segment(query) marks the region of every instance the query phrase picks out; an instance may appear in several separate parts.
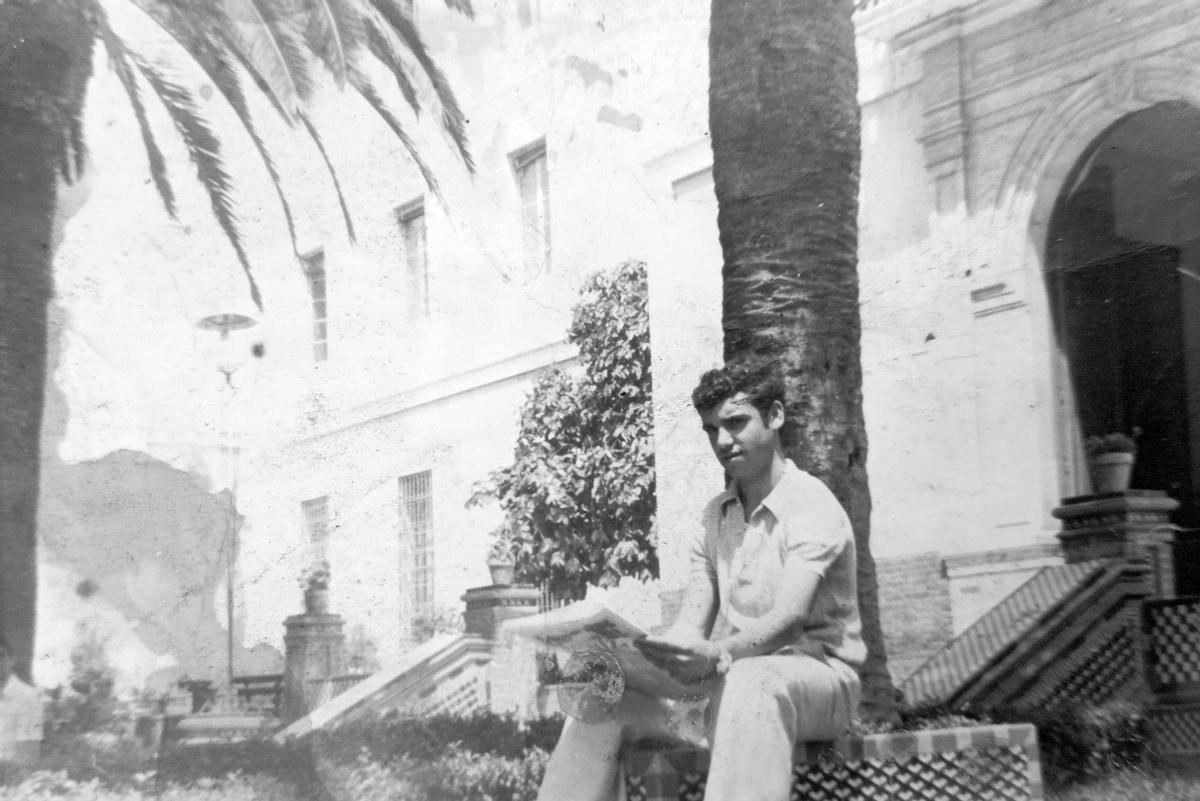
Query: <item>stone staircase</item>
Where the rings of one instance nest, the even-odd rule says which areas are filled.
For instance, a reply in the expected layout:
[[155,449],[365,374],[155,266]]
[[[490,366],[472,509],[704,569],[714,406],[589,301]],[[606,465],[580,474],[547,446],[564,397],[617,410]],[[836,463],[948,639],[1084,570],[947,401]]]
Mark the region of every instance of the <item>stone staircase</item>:
[[356,720],[366,716],[393,711],[426,714],[441,712],[468,714],[489,705],[488,667],[491,660],[491,644],[487,639],[473,635],[447,634],[435,637],[406,654],[397,664],[362,679],[333,696],[331,687],[316,698],[317,703],[313,709],[278,732],[275,737],[279,740],[302,736],[312,731]]

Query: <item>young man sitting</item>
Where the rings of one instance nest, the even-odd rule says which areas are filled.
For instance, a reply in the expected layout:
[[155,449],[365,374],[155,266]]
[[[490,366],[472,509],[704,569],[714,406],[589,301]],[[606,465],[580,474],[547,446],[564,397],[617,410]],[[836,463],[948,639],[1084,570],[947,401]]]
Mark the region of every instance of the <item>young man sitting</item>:
[[[793,749],[799,741],[836,738],[846,730],[857,707],[860,690],[856,668],[865,657],[857,603],[855,547],[850,523],[839,502],[822,482],[784,458],[779,434],[785,419],[784,384],[774,363],[745,359],[705,373],[692,397],[713,451],[731,483],[705,507],[690,543],[690,573],[678,619],[665,634],[644,639],[639,646],[650,660],[679,679],[708,690],[712,702],[711,755],[705,801],[788,801]],[[623,741],[668,733],[667,716],[671,701],[628,691],[610,720],[592,724],[569,719],[548,765],[538,801],[610,801],[617,797],[617,758]]]

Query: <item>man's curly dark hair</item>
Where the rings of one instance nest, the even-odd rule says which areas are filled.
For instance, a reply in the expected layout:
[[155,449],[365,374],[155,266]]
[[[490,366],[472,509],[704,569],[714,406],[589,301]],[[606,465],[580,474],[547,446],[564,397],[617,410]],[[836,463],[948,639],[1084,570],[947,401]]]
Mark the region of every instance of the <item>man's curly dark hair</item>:
[[701,376],[698,386],[692,391],[692,402],[697,411],[702,413],[712,409],[738,393],[744,393],[752,405],[766,418],[772,405],[776,401],[786,405],[785,385],[781,369],[775,360],[753,355],[733,358],[722,367],[707,371]]

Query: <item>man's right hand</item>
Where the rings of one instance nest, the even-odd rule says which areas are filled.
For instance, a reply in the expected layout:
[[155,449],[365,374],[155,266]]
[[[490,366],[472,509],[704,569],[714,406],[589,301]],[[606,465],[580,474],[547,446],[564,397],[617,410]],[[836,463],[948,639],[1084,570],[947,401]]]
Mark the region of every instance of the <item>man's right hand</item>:
[[686,639],[676,636],[646,636],[635,643],[646,658],[658,667],[669,673],[680,682],[687,684],[699,683],[714,677],[721,652],[716,643],[702,638],[692,638]]

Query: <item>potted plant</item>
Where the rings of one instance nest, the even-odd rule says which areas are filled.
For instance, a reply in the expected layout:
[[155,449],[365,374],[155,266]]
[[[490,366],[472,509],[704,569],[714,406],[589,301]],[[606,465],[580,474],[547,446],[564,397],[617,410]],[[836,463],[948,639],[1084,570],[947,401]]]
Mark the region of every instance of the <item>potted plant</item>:
[[514,579],[515,559],[515,545],[510,530],[506,527],[500,527],[492,532],[492,541],[488,554],[487,561],[493,585],[506,586],[511,585]]
[[330,578],[330,567],[328,561],[323,561],[318,564],[305,568],[300,577],[299,582],[304,595],[305,613],[310,614],[326,614],[328,610],[328,590]]
[[1140,431],[1136,428],[1132,437],[1118,432],[1089,436],[1085,441],[1085,448],[1089,461],[1095,493],[1099,494],[1123,492],[1129,489],[1137,448],[1135,440]]

